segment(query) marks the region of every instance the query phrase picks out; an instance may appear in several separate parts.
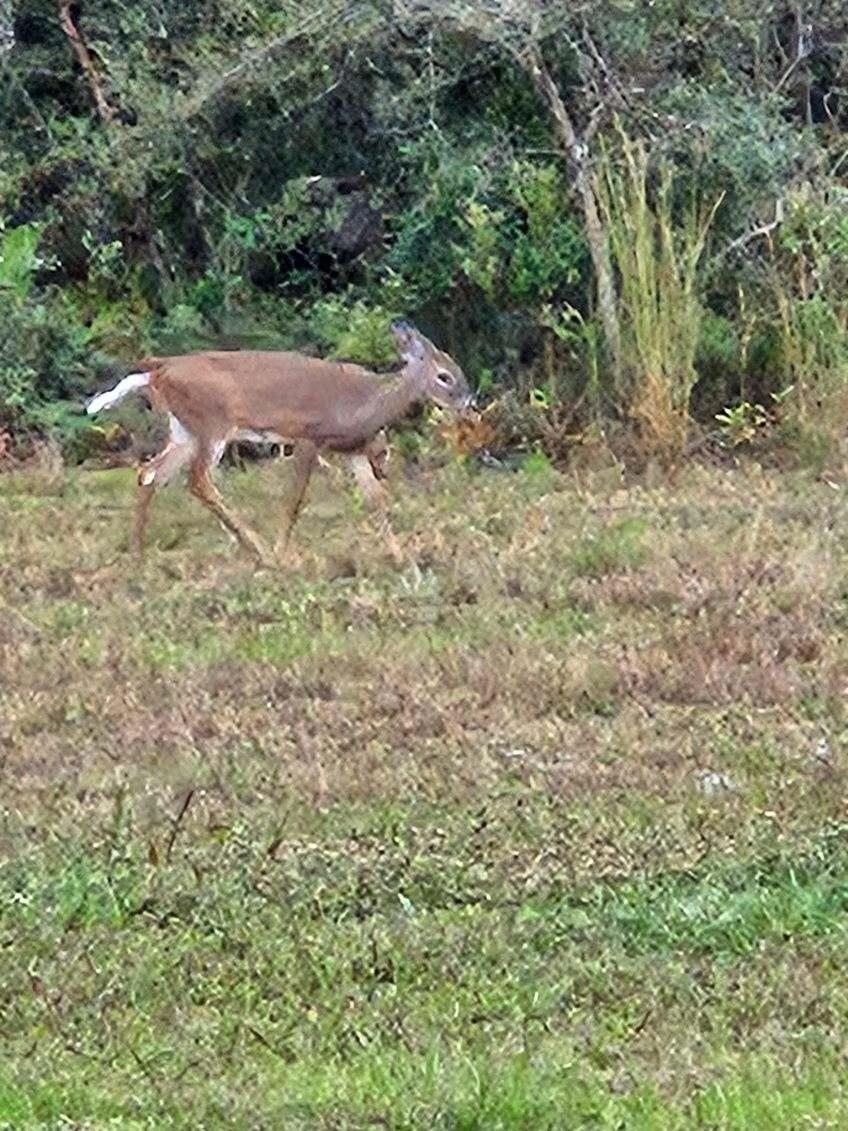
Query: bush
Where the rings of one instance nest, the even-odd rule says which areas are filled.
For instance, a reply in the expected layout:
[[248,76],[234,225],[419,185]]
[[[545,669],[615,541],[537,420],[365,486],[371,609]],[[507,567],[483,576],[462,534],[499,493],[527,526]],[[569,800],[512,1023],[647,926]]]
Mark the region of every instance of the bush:
[[92,345],[95,332],[81,323],[75,307],[68,294],[54,286],[37,287],[36,276],[45,263],[38,253],[40,231],[34,224],[5,230],[0,243],[0,291],[4,304],[4,335],[0,345],[0,428],[57,436],[76,456],[90,444],[84,437],[94,426],[68,401],[79,396],[90,384],[93,361]]
[[42,405],[52,400],[79,395],[89,382],[92,356],[90,330],[76,321],[73,308],[59,291],[50,289],[7,304],[4,316],[4,338],[0,346],[0,413],[7,424],[33,424],[32,414]]
[[337,358],[376,367],[390,366],[398,361],[396,345],[390,331],[391,322],[399,315],[378,306],[371,306],[363,300],[351,301],[342,297],[332,297],[324,300],[313,308],[310,325],[323,351]]

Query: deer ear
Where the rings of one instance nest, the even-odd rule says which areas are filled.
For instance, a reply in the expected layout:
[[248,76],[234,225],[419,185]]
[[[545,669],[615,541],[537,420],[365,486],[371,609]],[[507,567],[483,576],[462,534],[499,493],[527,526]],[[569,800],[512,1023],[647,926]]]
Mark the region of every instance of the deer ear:
[[411,324],[405,320],[397,320],[391,324],[391,330],[396,342],[399,352],[405,361],[422,360],[426,354],[425,340]]

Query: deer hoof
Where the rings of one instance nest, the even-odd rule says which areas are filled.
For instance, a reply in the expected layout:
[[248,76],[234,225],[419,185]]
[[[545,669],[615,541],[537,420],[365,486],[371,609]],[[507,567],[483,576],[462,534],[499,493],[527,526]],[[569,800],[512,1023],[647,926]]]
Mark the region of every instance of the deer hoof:
[[275,556],[278,566],[289,569],[296,569],[300,567],[301,563],[300,555],[289,547],[283,546],[277,546],[275,549]]
[[402,568],[407,564],[405,555],[399,543],[392,541],[387,546],[387,552],[389,558],[395,567]]
[[272,569],[276,567],[276,562],[274,558],[263,544],[258,542],[251,542],[249,549],[253,557],[257,567],[261,569]]
[[279,565],[286,565],[288,554],[286,547],[278,542],[274,544],[272,554],[274,561]]

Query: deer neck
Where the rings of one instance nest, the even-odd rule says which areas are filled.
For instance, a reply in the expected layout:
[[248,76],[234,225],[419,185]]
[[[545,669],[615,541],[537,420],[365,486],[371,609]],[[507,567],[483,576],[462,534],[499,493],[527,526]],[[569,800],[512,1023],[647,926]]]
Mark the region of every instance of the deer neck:
[[417,404],[425,398],[423,383],[407,370],[402,370],[397,376],[385,383],[385,388],[381,389],[369,418],[369,422],[375,433],[381,429],[390,426],[402,418]]

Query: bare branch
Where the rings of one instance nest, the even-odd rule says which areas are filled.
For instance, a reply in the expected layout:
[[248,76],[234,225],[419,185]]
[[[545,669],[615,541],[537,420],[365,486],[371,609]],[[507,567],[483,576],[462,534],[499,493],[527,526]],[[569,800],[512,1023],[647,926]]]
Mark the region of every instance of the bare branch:
[[719,262],[733,253],[747,246],[758,239],[768,237],[782,224],[784,217],[783,199],[778,198],[775,203],[775,218],[770,222],[759,226],[745,233],[728,244],[716,258]]
[[587,145],[591,142],[598,130],[602,122],[608,106],[603,102],[599,102],[592,111],[588,122],[583,132],[583,136]]
[[332,8],[321,8],[314,11],[294,29],[276,37],[261,47],[246,54],[238,63],[223,74],[212,86],[195,96],[183,113],[184,118],[190,119],[201,113],[209,104],[213,103],[229,89],[245,79],[248,75],[270,63],[279,55],[318,29],[327,30],[351,19],[356,14],[349,5],[336,3]]
[[584,108],[589,111],[589,119],[584,130],[576,122],[545,62],[540,45],[543,38],[542,18],[547,9],[541,4],[529,4],[524,0],[499,0],[495,3],[437,3],[433,0],[395,0],[395,12],[417,22],[437,20],[449,22],[484,42],[495,43],[509,53],[530,79],[551,116],[555,136],[568,163],[583,213],[587,239],[596,279],[598,307],[613,370],[619,373],[621,336],[608,240],[600,214],[589,159],[589,144],[597,132],[611,92],[616,93],[609,69],[588,33],[584,37],[587,51],[566,31],[566,21],[560,17],[556,20],[560,33],[565,34],[577,58],[582,80]]
[[87,80],[93,101],[99,117],[104,124],[109,124],[115,120],[116,109],[110,105],[105,96],[93,57],[80,30],[75,23],[71,11],[72,0],[59,0],[59,18],[62,29],[69,41],[79,64]]
[[605,60],[601,54],[590,34],[588,29],[584,24],[583,33],[583,40],[601,74],[603,75],[606,81],[611,83],[612,79],[610,70]]
[[811,56],[813,48],[813,28],[811,24],[804,23],[800,9],[796,14],[796,48],[795,57],[788,66],[773,89],[773,93],[778,93],[784,86],[800,65]]
[[773,89],[773,93],[779,93],[799,66],[803,62],[809,57],[809,50],[805,50],[803,54],[799,53],[786,69],[779,80],[775,85]]
[[534,84],[550,110],[562,143],[568,154],[574,156],[580,142],[573,120],[563,101],[559,89],[550,74],[537,46],[531,43],[516,53],[517,59],[532,79]]
[[165,860],[169,863],[176,838],[180,828],[181,823],[195,794],[194,788],[190,788],[187,792],[184,798],[180,808],[173,822],[171,832],[168,839],[165,852]]
[[594,41],[587,26],[583,27],[583,40],[591,56],[597,71],[602,77],[606,88],[604,94],[605,100],[609,100],[610,94],[619,109],[625,109],[629,107],[629,100],[621,84],[615,74],[609,66]]

